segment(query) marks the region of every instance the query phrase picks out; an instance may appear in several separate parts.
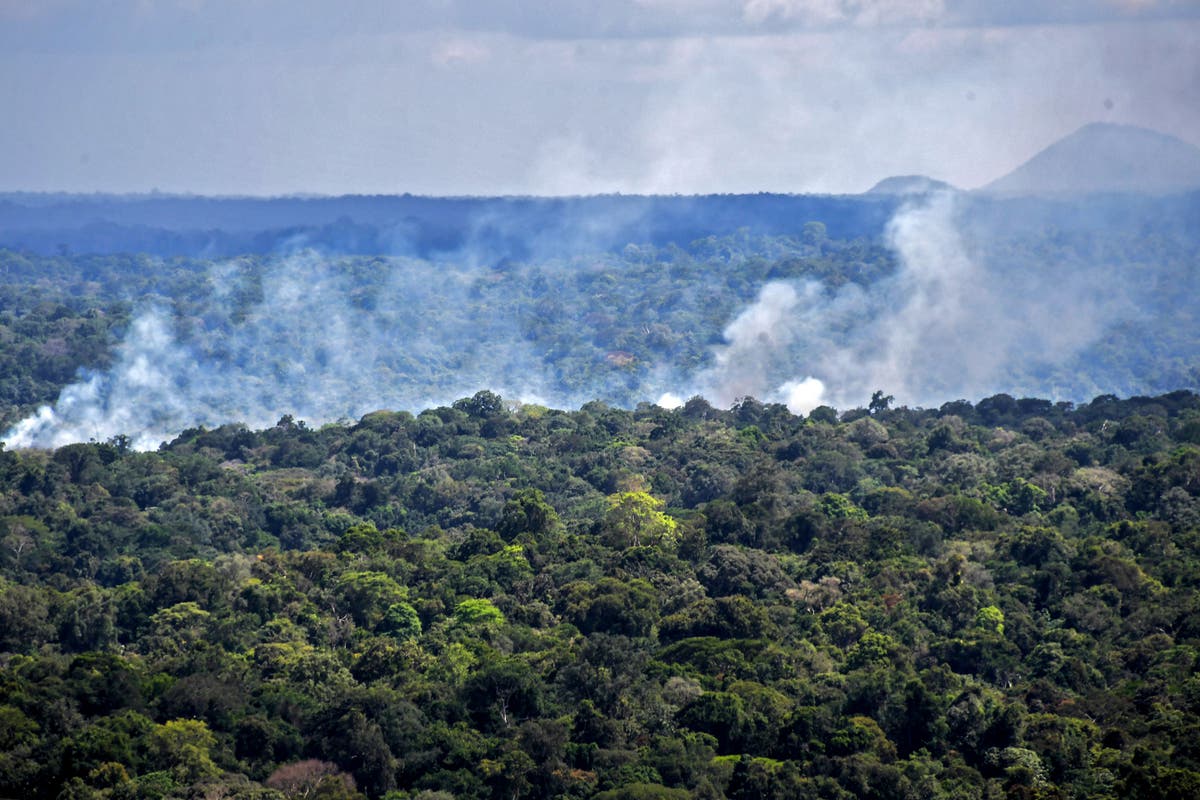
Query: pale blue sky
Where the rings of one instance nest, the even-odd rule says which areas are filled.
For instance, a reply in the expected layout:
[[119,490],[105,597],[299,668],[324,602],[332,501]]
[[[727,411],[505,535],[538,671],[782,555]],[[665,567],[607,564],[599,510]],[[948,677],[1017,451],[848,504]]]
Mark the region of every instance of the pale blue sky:
[[989,0],[534,0],[365,2],[298,0],[0,0],[0,190],[161,191],[211,194],[352,193],[490,194],[505,193],[861,191],[888,174],[925,173],[969,189],[1001,175],[1049,143],[1093,120],[1144,125],[1200,144],[1200,0],[1110,0],[996,3]]

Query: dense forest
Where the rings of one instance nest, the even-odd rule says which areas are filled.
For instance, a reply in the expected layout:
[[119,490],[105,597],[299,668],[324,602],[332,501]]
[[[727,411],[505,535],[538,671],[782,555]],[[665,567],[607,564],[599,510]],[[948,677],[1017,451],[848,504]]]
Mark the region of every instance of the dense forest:
[[723,411],[696,397],[674,411],[645,403],[630,411],[595,402],[570,412],[512,403],[486,391],[422,413],[384,412],[313,429],[286,416],[264,431],[237,425],[190,429],[156,452],[133,452],[125,439],[0,454],[0,796],[18,798],[688,798],[1187,798],[1200,792],[1200,397],[1182,392],[1123,400],[1104,395],[1080,406],[1002,395],[925,410],[898,407],[881,392],[863,409],[818,408],[806,417],[748,398]]
[[[0,521],[0,797],[39,800],[352,800],[880,798],[1179,798],[1200,796],[1200,310],[1186,287],[1200,283],[1199,194],[1158,197],[1098,196],[1069,201],[972,197],[426,198],[238,200],[2,195],[0,203]],[[828,397],[799,411],[778,388],[807,375],[828,382]]]

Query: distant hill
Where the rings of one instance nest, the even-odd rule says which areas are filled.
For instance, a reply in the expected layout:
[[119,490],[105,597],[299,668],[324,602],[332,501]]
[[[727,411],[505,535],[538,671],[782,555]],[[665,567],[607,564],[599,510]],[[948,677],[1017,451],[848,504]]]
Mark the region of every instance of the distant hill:
[[941,190],[953,191],[957,190],[951,184],[922,175],[905,175],[885,178],[873,186],[866,194],[900,195],[923,194]]
[[1102,123],[1092,123],[1054,143],[1008,174],[983,187],[984,192],[1014,195],[1075,194],[1105,192],[1165,193],[1200,188],[1200,149],[1178,138],[1139,127]]

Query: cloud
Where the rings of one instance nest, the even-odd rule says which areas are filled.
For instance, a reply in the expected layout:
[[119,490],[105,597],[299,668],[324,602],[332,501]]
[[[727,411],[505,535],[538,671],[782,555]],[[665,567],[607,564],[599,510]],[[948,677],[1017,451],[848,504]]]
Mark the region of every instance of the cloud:
[[747,20],[757,25],[769,22],[792,21],[806,25],[823,26],[846,24],[862,26],[904,24],[924,24],[943,20],[945,13],[944,0],[881,0],[874,2],[867,0],[746,0],[743,13]]
[[434,64],[445,67],[457,64],[476,64],[484,62],[491,56],[491,49],[478,39],[471,39],[456,37],[441,42],[434,47],[431,57]]
[[1192,0],[1104,0],[1103,5],[1114,8],[1128,16],[1151,16],[1155,17],[1170,16],[1188,17],[1198,13],[1197,4]]
[[0,18],[6,18],[11,21],[26,22],[53,15],[76,4],[74,0],[0,0]]
[[777,35],[816,29],[871,29],[879,27],[987,27],[1012,25],[1071,24],[1200,18],[1200,4],[1187,0],[1068,0],[1052,3],[1041,0],[844,0],[616,0],[600,3],[583,0],[408,0],[399,3],[376,0],[337,4],[317,0],[129,0],[98,4],[88,0],[0,0],[0,17],[9,20],[8,30],[0,30],[0,44],[19,50],[84,49],[116,53],[181,48],[221,49],[233,41],[264,47],[327,47],[351,37],[438,34],[469,40],[476,35],[499,35],[535,40],[598,40]]
[[45,12],[9,2],[34,16],[0,26],[0,98],[12,123],[0,129],[0,171],[7,189],[277,194],[281,193],[408,192],[438,194],[645,192],[854,192],[891,174],[923,173],[968,188],[988,183],[1079,126],[1096,120],[1141,125],[1191,139],[1200,128],[1200,4],[1157,3],[1131,14],[1106,3],[995,3],[978,0],[878,3],[758,0],[759,6],[713,0],[619,0],[615,2],[361,3],[345,7],[303,0],[238,3],[210,0],[197,10],[166,2],[136,13],[136,4],[52,3]]

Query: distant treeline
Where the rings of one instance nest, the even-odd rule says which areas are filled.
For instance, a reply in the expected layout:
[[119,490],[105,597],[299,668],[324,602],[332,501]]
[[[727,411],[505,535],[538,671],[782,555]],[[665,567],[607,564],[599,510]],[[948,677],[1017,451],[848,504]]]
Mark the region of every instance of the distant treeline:
[[220,198],[161,196],[0,195],[0,245],[42,254],[139,252],[165,256],[223,257],[311,248],[346,254],[399,254],[426,257],[468,250],[485,259],[521,259],[588,250],[609,250],[629,243],[684,244],[701,237],[728,234],[743,228],[757,235],[797,234],[807,220],[825,220],[830,234],[840,239],[879,235],[899,202],[895,197],[754,194],[693,196],[496,197],[351,196],[324,198]]
[[[630,243],[683,246],[700,237],[728,235],[742,228],[755,235],[797,235],[808,220],[822,221],[832,238],[879,237],[904,198],[885,194],[843,196],[770,194],[682,196],[498,197],[346,196],[342,197],[222,198],[157,195],[42,195],[17,193],[0,196],[0,246],[43,254],[82,253],[143,253],[165,256],[221,257],[282,252],[305,247],[345,254],[399,254],[424,257],[467,251],[481,259],[493,261],[618,248]],[[1034,221],[1067,229],[1109,229],[1152,230],[1161,225],[1180,226],[1200,220],[1200,193],[1160,197],[1109,195],[1056,200],[971,198],[972,214],[982,225],[1012,229]]]

